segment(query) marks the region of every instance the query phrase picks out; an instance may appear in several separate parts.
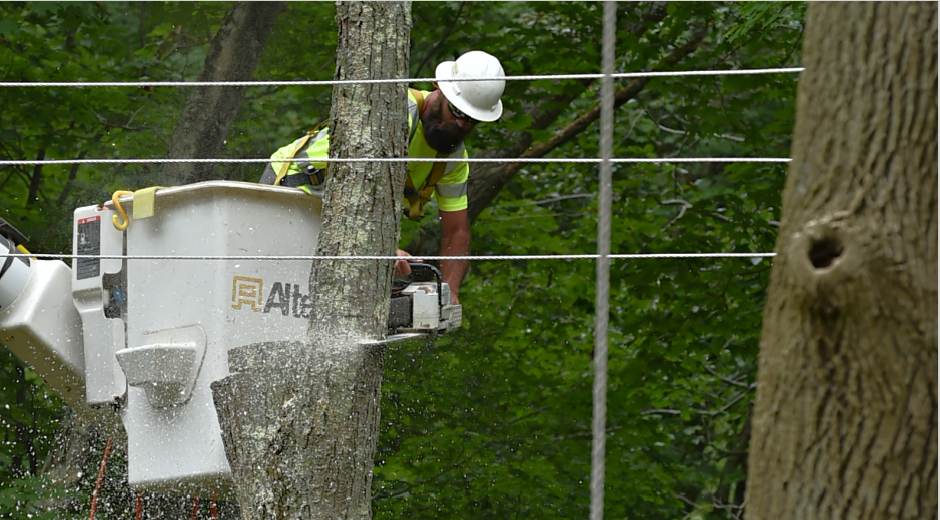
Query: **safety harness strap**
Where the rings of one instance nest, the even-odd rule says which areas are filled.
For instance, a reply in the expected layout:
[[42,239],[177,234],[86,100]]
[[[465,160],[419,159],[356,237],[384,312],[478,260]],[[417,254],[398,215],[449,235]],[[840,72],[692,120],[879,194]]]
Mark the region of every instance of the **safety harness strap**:
[[423,109],[424,95],[422,91],[412,88],[408,89],[412,94],[415,97],[418,109],[418,113],[419,117]]
[[[442,178],[447,164],[443,162],[435,162],[430,173],[422,185],[420,189],[416,189],[409,174],[406,180],[405,195],[410,204],[408,215],[411,220],[420,220],[424,215],[423,207],[435,191],[437,182]],[[437,158],[447,157],[447,154],[443,154],[439,152]]]
[[[307,146],[311,138],[319,133],[328,122],[329,121],[323,121],[315,127],[311,129],[301,138],[297,142],[297,144],[292,152],[285,158],[290,159],[295,158],[297,154]],[[281,182],[287,175],[291,162],[283,162],[277,174],[273,184],[276,185],[282,185]]]
[[[435,162],[432,167],[431,172],[425,180],[420,189],[416,189],[410,175],[406,176],[405,196],[409,202],[408,217],[412,220],[420,220],[424,215],[423,206],[430,198],[434,192],[436,185],[443,176],[447,164],[443,162]],[[416,89],[409,89],[417,102],[419,118],[423,108],[424,96],[422,92]],[[412,134],[412,138],[417,128],[418,122],[415,120]],[[437,158],[442,158],[447,157],[447,154],[443,154],[438,151]]]

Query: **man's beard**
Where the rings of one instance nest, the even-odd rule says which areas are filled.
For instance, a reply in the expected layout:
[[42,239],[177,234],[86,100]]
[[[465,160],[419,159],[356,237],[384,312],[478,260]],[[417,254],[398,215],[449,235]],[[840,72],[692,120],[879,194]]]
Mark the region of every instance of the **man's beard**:
[[423,126],[425,139],[431,147],[441,153],[450,154],[454,152],[462,143],[462,138],[463,130],[455,123],[448,121],[443,121],[443,116],[440,103],[437,106],[430,109],[427,114],[422,116],[421,119]]

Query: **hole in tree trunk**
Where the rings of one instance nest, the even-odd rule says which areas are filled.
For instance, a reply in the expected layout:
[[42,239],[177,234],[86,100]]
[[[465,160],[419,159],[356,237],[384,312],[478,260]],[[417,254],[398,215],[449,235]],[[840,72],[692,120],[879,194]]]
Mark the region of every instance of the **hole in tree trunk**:
[[829,267],[842,253],[844,249],[842,243],[834,237],[830,236],[814,241],[809,252],[809,258],[813,266],[818,269]]

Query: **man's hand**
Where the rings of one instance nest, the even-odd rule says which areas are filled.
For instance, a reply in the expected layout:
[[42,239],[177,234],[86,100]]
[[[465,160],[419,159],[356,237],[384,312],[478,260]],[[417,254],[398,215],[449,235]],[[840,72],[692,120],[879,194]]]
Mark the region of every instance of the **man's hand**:
[[[422,259],[415,259],[413,260],[397,260],[395,264],[395,276],[396,278],[410,275],[412,271],[408,262],[422,263]],[[411,257],[409,252],[399,249],[397,251],[397,256],[402,257]]]

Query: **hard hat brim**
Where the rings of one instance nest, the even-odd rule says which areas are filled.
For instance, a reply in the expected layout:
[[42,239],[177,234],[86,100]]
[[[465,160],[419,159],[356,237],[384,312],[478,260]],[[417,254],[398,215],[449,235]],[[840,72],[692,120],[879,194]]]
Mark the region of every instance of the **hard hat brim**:
[[470,81],[453,80],[453,71],[454,61],[445,61],[438,65],[435,72],[435,79],[439,88],[446,98],[455,105],[458,109],[476,120],[487,122],[492,122],[498,120],[502,114],[503,108],[501,100],[498,100],[496,105],[490,110],[479,109],[471,104],[460,95],[460,83],[474,83]]

